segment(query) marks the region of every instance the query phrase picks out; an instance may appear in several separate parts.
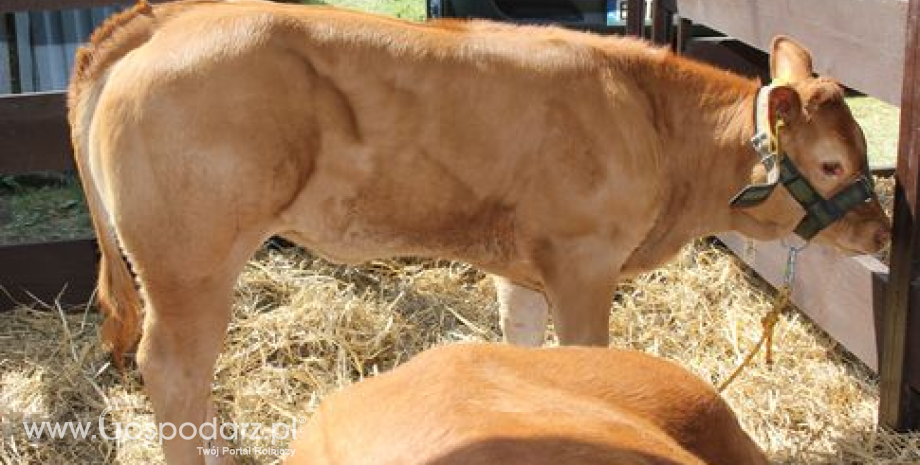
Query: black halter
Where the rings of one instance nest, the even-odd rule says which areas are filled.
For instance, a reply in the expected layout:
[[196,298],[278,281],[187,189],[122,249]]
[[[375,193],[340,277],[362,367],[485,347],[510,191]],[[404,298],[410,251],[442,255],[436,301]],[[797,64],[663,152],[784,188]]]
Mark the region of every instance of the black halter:
[[778,135],[771,135],[768,129],[761,126],[758,116],[758,110],[764,102],[760,99],[769,97],[770,87],[760,89],[755,104],[755,134],[751,142],[768,174],[768,183],[747,185],[730,202],[731,207],[746,208],[758,205],[769,197],[780,181],[805,211],[805,215],[795,229],[795,233],[807,242],[821,231],[842,217],[850,210],[858,205],[876,198],[871,174],[866,166],[864,172],[849,185],[829,199],[824,198],[801,173],[792,160],[784,151],[777,149],[776,139]]

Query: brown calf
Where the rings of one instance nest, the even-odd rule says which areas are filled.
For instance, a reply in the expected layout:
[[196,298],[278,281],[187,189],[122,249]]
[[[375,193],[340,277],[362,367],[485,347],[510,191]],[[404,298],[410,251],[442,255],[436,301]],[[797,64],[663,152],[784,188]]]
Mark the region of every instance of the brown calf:
[[[144,3],[102,25],[79,55],[69,93],[70,119],[76,156],[101,247],[100,304],[109,316],[104,329],[117,361],[136,338],[142,304],[145,311],[138,361],[159,422],[201,424],[207,417],[212,370],[229,319],[233,285],[246,261],[267,237],[280,234],[334,260],[353,264],[373,258],[407,255],[461,259],[497,275],[505,338],[521,344],[540,344],[550,307],[561,343],[607,345],[609,307],[617,278],[659,265],[693,237],[732,229],[757,238],[779,238],[795,228],[804,211],[782,187],[758,205],[733,209],[728,203],[741,188],[766,176],[750,143],[759,84],[679,57],[636,40],[579,33],[551,27],[519,27],[478,21],[414,23],[329,8],[290,6],[254,1],[221,2],[200,0],[150,6]],[[779,39],[773,52],[773,72],[788,82],[761,94],[768,127],[781,118],[787,125],[779,137],[788,154],[821,195],[828,197],[850,185],[866,168],[865,143],[834,81],[812,78],[808,53],[789,39]],[[887,236],[887,220],[875,200],[858,206],[817,237],[853,251],[877,251]],[[198,463],[201,441],[174,439],[164,445],[169,463]]]
[[763,453],[739,425],[731,409],[708,384],[673,363],[638,352],[587,348],[525,349],[508,346],[461,344],[427,351],[406,364],[376,378],[365,380],[327,398],[290,446],[295,452],[285,465],[767,465]]

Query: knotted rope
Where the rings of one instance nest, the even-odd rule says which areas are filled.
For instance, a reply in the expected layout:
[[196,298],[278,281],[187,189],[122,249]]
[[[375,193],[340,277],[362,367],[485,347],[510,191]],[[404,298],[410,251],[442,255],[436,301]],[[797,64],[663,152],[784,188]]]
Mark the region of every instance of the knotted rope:
[[784,273],[783,284],[777,291],[772,308],[761,320],[762,328],[761,337],[729,377],[720,383],[717,389],[721,394],[745,369],[749,367],[754,358],[765,345],[765,359],[768,365],[773,364],[773,353],[772,349],[774,329],[779,317],[789,304],[794,280],[797,255],[805,246],[799,247],[790,246]]

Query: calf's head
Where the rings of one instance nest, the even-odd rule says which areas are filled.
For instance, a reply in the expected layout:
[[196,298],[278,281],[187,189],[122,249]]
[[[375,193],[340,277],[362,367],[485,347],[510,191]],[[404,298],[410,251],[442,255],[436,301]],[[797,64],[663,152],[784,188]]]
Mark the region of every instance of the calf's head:
[[[772,224],[777,232],[786,232],[792,229],[807,238],[817,230],[816,241],[829,243],[850,253],[870,253],[878,251],[887,243],[890,233],[889,221],[874,195],[866,196],[871,190],[871,176],[868,169],[866,140],[843,98],[843,88],[831,79],[813,76],[810,53],[787,37],[778,37],[773,41],[771,57],[771,73],[774,83],[762,95],[761,111],[766,110],[758,126],[769,125],[769,131],[778,143],[778,160],[788,157],[785,163],[778,163],[774,174],[783,173],[779,183],[787,186],[775,188],[766,200],[742,210],[760,224]],[[758,184],[767,181],[769,169],[758,164],[753,181]],[[819,203],[811,212],[806,211],[801,199],[810,196]],[[847,213],[827,226],[826,214],[828,210]],[[788,182],[800,174],[799,181]]]

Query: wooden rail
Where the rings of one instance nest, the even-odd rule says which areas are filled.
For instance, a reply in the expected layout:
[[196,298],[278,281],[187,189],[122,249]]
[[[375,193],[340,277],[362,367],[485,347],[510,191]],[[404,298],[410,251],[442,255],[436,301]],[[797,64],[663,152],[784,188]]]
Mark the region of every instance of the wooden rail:
[[72,150],[66,116],[66,96],[62,91],[42,93],[0,95],[0,174],[19,174],[37,171],[60,171],[73,169]]
[[0,245],[0,311],[10,309],[21,303],[33,303],[37,299],[46,303],[58,302],[65,306],[82,305],[89,301],[95,288],[97,252],[94,239],[42,243],[7,245]]
[[681,17],[703,24],[766,51],[775,35],[784,34],[792,36],[812,50],[816,72],[831,75],[853,88],[896,105],[901,103],[901,85],[904,66],[905,19],[907,15],[907,0],[677,0],[677,10]]
[[[793,303],[824,330],[873,370],[878,370],[877,334],[881,329],[878,323],[883,298],[879,292],[883,282],[878,282],[876,276],[887,277],[888,267],[877,259],[870,256],[847,257],[827,246],[812,244],[799,254],[792,297]],[[775,287],[781,286],[785,265],[787,250],[780,241],[761,242],[748,240],[736,233],[723,233],[717,237],[761,277]]]

